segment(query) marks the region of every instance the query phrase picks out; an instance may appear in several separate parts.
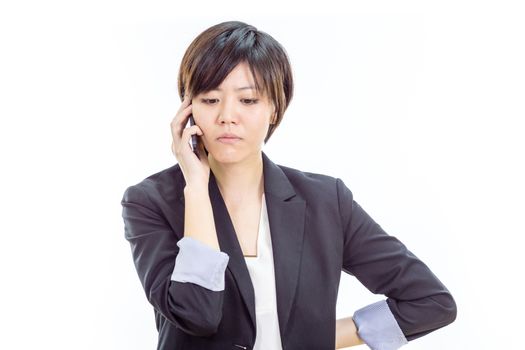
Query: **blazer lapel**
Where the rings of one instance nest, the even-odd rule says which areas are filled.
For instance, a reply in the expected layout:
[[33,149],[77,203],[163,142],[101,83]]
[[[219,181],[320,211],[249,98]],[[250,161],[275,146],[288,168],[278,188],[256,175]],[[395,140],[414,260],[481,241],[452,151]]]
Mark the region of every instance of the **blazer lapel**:
[[[281,336],[284,335],[291,311],[298,281],[303,243],[306,201],[297,196],[292,185],[280,167],[274,163],[262,151],[264,186],[265,196],[272,243],[276,287],[277,309]],[[214,174],[210,171],[209,192],[220,249],[230,256],[227,268],[234,277],[241,296],[250,316],[254,334],[256,330],[255,297],[253,286],[243,254],[230,216],[217,184]],[[180,200],[184,203],[183,194]]]
[[276,284],[277,307],[281,336],[285,335],[286,326],[289,320],[298,282],[303,244],[306,204],[305,200],[298,196],[288,178],[278,166],[269,160],[263,151],[265,193],[272,244]]

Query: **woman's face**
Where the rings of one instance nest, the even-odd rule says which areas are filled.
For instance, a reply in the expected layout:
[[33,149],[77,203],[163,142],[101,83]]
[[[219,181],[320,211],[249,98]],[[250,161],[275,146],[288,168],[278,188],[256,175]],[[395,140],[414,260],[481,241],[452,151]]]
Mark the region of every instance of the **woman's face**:
[[[273,103],[265,96],[257,95],[255,88],[254,81],[247,63],[239,63],[223,81],[217,90],[212,90],[192,97],[192,112],[195,122],[203,132],[201,138],[207,150],[216,161],[222,163],[234,163],[239,162],[246,158],[259,154],[262,148],[263,142],[268,130],[274,112]],[[233,133],[239,138],[231,139],[221,139],[220,136],[224,133]]]

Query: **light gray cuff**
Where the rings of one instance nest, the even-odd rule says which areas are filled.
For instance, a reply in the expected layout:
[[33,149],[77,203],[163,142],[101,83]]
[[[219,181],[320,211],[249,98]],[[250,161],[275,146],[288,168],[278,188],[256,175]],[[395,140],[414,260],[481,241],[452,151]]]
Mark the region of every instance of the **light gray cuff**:
[[393,315],[385,299],[356,310],[352,318],[356,325],[358,334],[365,343],[373,350],[395,350],[408,343],[408,342]]
[[187,236],[176,242],[179,247],[179,252],[176,258],[175,267],[171,276],[171,280],[182,282],[189,282],[194,283],[211,290],[216,291],[220,291],[224,290],[224,275],[229,259],[229,255],[223,252],[218,251],[198,240]]

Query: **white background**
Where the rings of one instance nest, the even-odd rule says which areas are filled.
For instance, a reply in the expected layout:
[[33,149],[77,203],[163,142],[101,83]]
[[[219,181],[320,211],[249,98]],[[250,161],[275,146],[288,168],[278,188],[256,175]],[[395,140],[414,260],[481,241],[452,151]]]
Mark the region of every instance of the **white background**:
[[[1,162],[0,349],[155,349],[157,336],[153,315],[133,265],[129,244],[125,241],[120,201],[126,187],[176,163],[171,151],[169,124],[180,104],[175,86],[178,70],[185,49],[198,34],[213,24],[228,20],[242,20],[275,37],[289,53],[295,79],[295,95],[280,127],[263,149],[275,163],[342,178],[360,204],[388,232],[403,241],[448,287],[458,303],[458,317],[454,323],[406,345],[405,349],[515,349],[521,347],[523,319],[523,284],[524,184],[525,13],[518,1],[424,1],[368,2],[364,5],[336,1],[308,2],[151,2],[107,1],[3,2],[0,6],[0,142]],[[339,293],[337,318],[350,316],[358,308],[385,297],[369,293],[355,278],[343,274]]]

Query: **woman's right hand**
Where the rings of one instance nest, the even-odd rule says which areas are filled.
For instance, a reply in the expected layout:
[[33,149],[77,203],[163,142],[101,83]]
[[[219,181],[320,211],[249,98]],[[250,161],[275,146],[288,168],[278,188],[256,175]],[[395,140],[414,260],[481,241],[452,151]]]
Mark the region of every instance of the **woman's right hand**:
[[172,151],[177,159],[183,173],[186,183],[186,187],[205,188],[207,191],[210,173],[210,169],[207,156],[204,149],[201,139],[198,143],[198,151],[199,157],[195,155],[189,144],[191,136],[195,134],[202,136],[203,132],[197,124],[186,128],[187,121],[192,112],[191,97],[186,95],[183,101],[171,123],[172,141]]

